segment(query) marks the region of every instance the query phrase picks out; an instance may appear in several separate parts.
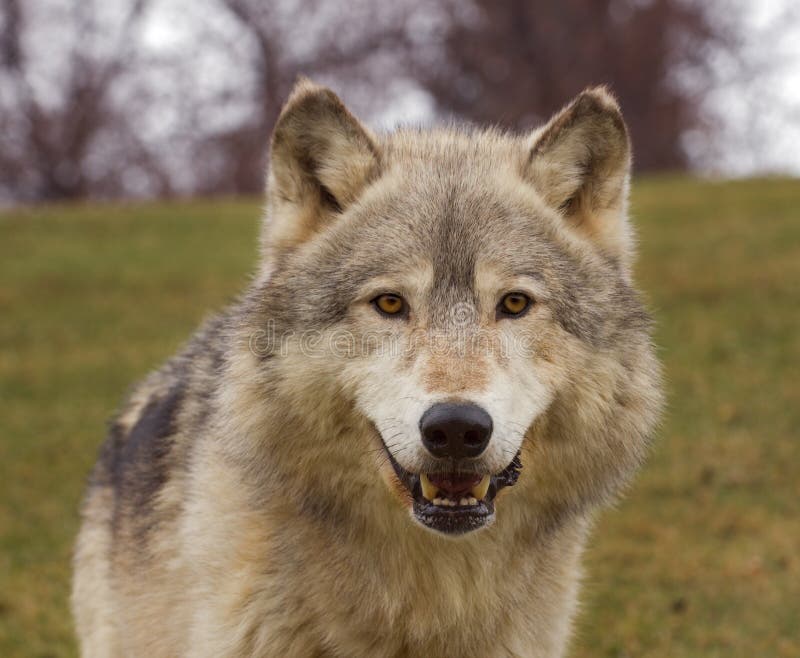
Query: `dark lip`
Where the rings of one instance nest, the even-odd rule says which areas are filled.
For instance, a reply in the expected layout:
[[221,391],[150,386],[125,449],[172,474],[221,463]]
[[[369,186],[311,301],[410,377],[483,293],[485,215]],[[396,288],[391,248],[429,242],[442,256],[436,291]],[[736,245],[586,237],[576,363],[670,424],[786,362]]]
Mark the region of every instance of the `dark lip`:
[[499,491],[516,483],[522,466],[519,451],[504,470],[491,476],[490,484],[486,497],[476,505],[465,507],[442,508],[427,500],[422,494],[419,475],[405,470],[386,449],[391,464],[398,478],[412,496],[414,517],[424,526],[447,535],[461,535],[489,525],[494,519],[495,511],[494,501]]

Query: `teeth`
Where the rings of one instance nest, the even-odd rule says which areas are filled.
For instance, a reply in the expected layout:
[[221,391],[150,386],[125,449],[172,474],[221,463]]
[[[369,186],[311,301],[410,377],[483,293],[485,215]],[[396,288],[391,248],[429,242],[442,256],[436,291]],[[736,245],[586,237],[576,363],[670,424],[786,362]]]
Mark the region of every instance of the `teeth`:
[[425,499],[437,506],[455,507],[458,506],[464,507],[477,505],[487,494],[491,479],[489,475],[484,476],[482,480],[472,490],[470,496],[461,497],[458,501],[445,497],[441,496],[437,487],[433,484],[425,473],[420,473],[420,482],[422,493]]
[[472,490],[471,493],[475,496],[476,502],[485,498],[487,494],[491,479],[490,475],[486,475]]
[[423,496],[427,499],[434,502],[436,504],[435,500],[438,492],[438,490],[431,482],[428,477],[425,473],[420,473],[420,482]]
[[445,506],[452,507],[459,506],[464,507],[477,505],[479,502],[475,497],[462,497],[458,502],[454,500],[447,498],[435,497],[431,502],[436,506],[444,507]]

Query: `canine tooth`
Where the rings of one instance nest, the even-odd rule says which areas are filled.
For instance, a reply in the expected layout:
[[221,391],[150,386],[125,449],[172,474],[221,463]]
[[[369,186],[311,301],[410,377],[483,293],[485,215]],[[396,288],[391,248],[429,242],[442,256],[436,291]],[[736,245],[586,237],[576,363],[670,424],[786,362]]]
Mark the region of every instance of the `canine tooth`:
[[468,504],[472,506],[479,504],[477,499],[473,497],[469,497],[467,500]]
[[491,479],[490,475],[485,475],[481,481],[474,487],[471,492],[477,500],[481,500],[485,498],[487,494]]
[[463,497],[462,497],[459,502],[459,505],[462,506],[467,506],[469,503],[467,498]]
[[431,501],[435,499],[438,493],[438,489],[432,484],[428,477],[425,473],[420,473],[420,481],[422,493],[425,498]]

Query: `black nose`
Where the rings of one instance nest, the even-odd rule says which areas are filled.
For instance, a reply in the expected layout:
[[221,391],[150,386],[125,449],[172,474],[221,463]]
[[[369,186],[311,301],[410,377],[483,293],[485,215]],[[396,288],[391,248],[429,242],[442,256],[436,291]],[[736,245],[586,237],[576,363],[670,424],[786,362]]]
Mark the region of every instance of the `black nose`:
[[483,452],[488,444],[493,428],[492,420],[488,413],[474,404],[452,403],[439,403],[429,408],[423,415],[420,421],[420,429],[423,443],[434,457],[456,459],[477,457]]

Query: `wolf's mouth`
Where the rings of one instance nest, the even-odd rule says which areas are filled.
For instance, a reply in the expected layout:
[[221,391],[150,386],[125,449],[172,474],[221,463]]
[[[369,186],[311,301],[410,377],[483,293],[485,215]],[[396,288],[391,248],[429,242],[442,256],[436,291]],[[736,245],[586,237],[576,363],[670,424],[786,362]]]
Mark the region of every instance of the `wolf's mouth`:
[[454,470],[415,474],[403,469],[387,449],[390,461],[399,479],[411,494],[413,501],[413,514],[418,521],[427,527],[446,534],[462,534],[484,527],[493,521],[495,512],[494,499],[501,489],[515,484],[522,466],[519,453],[503,471],[494,475]]

